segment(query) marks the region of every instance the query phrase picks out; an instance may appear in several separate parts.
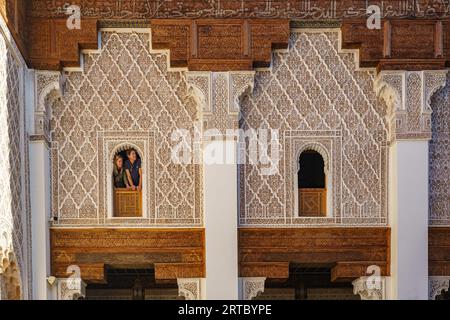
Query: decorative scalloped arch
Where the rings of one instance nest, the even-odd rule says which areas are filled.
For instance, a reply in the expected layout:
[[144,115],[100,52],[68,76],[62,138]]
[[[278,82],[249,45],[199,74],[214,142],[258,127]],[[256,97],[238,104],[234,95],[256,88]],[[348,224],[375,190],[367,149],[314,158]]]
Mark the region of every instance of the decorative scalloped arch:
[[329,154],[326,148],[321,144],[317,142],[314,142],[307,144],[298,150],[295,159],[296,159],[297,173],[300,169],[300,167],[299,160],[302,153],[309,150],[318,152],[322,157],[324,161],[324,169],[326,174],[328,175],[329,170],[330,166],[330,160]]
[[136,150],[136,151],[143,162],[145,160],[144,158],[144,154],[140,148],[135,144],[134,143],[124,142],[125,143],[120,143],[113,148],[109,156],[109,160],[114,161],[114,158],[116,154],[125,150],[132,149]]

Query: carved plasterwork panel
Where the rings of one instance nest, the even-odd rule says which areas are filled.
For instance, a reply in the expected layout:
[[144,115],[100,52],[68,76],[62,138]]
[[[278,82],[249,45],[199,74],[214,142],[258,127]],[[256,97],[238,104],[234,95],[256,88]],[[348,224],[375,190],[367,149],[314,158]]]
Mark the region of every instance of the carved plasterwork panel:
[[[302,30],[291,33],[289,53],[280,52],[274,53],[272,69],[257,72],[254,92],[248,99],[244,99],[241,108],[242,117],[240,125],[243,130],[265,128],[279,130],[280,151],[280,163],[278,172],[273,175],[262,175],[263,165],[255,165],[247,164],[240,166],[240,184],[241,188],[240,217],[240,225],[271,225],[275,226],[298,225],[325,225],[336,224],[385,225],[387,221],[386,197],[387,191],[387,143],[388,129],[385,118],[387,109],[376,97],[373,85],[376,72],[356,70],[354,53],[339,53],[339,31],[329,30]],[[346,173],[335,178],[336,190],[334,209],[336,216],[331,219],[326,217],[319,219],[291,219],[297,215],[293,206],[295,187],[292,179],[297,160],[291,157],[300,145],[290,149],[293,131],[297,141],[320,142],[332,149],[333,161],[333,170]],[[322,137],[320,132],[329,132]]]
[[447,78],[447,85],[433,97],[431,103],[433,112],[432,115],[432,138],[430,142],[430,146],[429,155],[430,159],[429,176],[430,206],[429,215],[429,223],[432,225],[450,225],[450,75]]
[[36,71],[34,82],[35,96],[34,125],[33,139],[36,140],[43,139],[48,142],[50,138],[50,111],[49,109],[54,100],[60,97],[64,86],[64,76],[62,76],[60,72],[44,71]]
[[[286,195],[290,202],[286,203],[287,213],[286,222],[296,224],[335,223],[341,223],[341,213],[342,173],[340,169],[342,166],[342,137],[340,131],[297,131],[293,130],[285,133],[285,155],[286,159],[285,164],[286,180]],[[304,150],[316,150],[323,156],[327,177],[327,181],[331,179],[332,188],[326,192],[331,192],[332,203],[329,207],[333,209],[331,216],[328,212],[326,217],[321,218],[313,217],[299,217],[297,203],[298,199],[294,192],[298,194],[297,179],[296,179],[299,168],[298,160],[301,154]],[[350,213],[359,209],[354,207],[347,207],[343,209]]]
[[57,300],[77,300],[86,296],[86,284],[79,278],[69,278],[65,279],[57,279]]
[[201,279],[199,278],[179,278],[181,279],[177,279],[178,288],[179,292],[179,296],[184,297],[186,301],[187,300],[200,300],[201,298],[201,285],[200,283]]
[[389,125],[389,141],[402,140],[429,140],[431,137],[431,120],[432,108],[430,104],[434,93],[444,86],[446,82],[446,75],[447,71],[443,70],[431,71],[410,72],[402,71],[384,71],[379,74],[375,82],[375,89],[379,97],[385,101],[388,109],[387,114]]
[[144,169],[154,173],[154,190],[147,192],[149,220],[143,219],[128,220],[126,224],[183,226],[202,225],[201,167],[197,165],[174,164],[171,158],[171,133],[178,128],[193,131],[197,113],[195,100],[188,96],[186,75],[181,72],[167,72],[167,53],[150,53],[149,33],[141,32],[102,32],[102,48],[99,52],[85,55],[84,71],[69,73],[66,78],[64,96],[53,103],[51,122],[52,146],[52,184],[57,186],[52,192],[53,214],[59,217],[59,224],[74,224],[83,225],[111,223],[105,219],[104,193],[106,189],[106,180],[103,161],[108,161],[108,149],[126,140],[143,146],[144,158],[149,160]]
[[441,295],[443,291],[449,291],[450,277],[442,277],[436,276],[434,277],[429,277],[429,300],[435,300],[437,296]]
[[265,283],[266,279],[265,277],[262,277],[258,278],[243,278],[242,281],[242,299],[245,300],[252,300],[257,297],[264,292],[265,288]]
[[189,95],[196,101],[198,108],[198,116],[202,121],[202,129],[206,130],[210,129],[217,130],[224,134],[228,130],[237,129],[238,125],[238,117],[240,110],[240,105],[243,98],[252,91],[254,84],[254,77],[255,73],[251,71],[244,71],[240,72],[188,72],[187,75],[189,90]]
[[353,293],[360,296],[361,300],[386,300],[386,281],[385,277],[380,277],[372,279],[371,277],[360,277],[352,282],[353,288]]
[[25,166],[25,159],[27,155],[25,147],[26,138],[24,128],[25,124],[24,115],[24,73],[26,66],[2,18],[0,16],[0,147],[2,151],[0,155],[0,167],[2,171],[2,179],[0,179],[0,273],[7,291],[7,298],[18,299],[31,295],[31,260],[30,243],[31,239],[30,232],[30,220],[27,191],[28,175],[28,170]]

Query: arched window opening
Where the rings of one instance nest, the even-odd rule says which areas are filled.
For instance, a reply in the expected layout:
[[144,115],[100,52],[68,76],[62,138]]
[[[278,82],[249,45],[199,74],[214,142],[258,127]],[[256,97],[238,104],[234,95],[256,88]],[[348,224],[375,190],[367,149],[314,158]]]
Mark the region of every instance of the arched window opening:
[[114,217],[142,217],[142,185],[143,181],[142,176],[142,167],[141,158],[138,152],[132,148],[120,150],[115,153],[113,163],[113,171],[112,175],[114,190]]
[[299,215],[306,217],[321,217],[327,215],[327,185],[324,159],[321,154],[313,150],[306,150],[301,153],[299,160],[298,182],[299,202]]

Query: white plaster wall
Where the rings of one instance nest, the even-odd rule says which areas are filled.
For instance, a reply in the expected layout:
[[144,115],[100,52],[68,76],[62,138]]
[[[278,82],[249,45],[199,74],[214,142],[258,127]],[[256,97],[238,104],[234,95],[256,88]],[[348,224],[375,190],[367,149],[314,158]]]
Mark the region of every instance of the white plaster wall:
[[391,278],[388,296],[392,299],[428,299],[428,293],[428,141],[396,141],[390,149],[390,157],[389,210],[390,214],[389,218],[391,229]]

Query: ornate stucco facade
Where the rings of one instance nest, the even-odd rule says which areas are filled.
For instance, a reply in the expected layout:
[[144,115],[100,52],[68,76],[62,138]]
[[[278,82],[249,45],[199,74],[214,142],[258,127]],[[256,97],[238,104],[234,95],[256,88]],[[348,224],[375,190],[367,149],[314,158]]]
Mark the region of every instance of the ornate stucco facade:
[[[418,20],[400,19],[384,14],[380,29],[368,29],[362,21],[364,7],[348,9],[345,1],[317,1],[313,18],[309,1],[288,1],[284,4],[257,0],[253,6],[184,1],[177,7],[152,1],[131,5],[131,1],[95,1],[81,5],[81,29],[69,29],[63,1],[31,1],[28,5],[21,1],[0,3],[1,19],[0,54],[0,170],[0,299],[159,299],[328,299],[447,299],[450,275],[450,94],[450,24],[444,8],[434,7],[433,15],[413,11]],[[322,214],[304,215],[305,187],[299,187],[304,153],[319,155],[325,181],[319,198],[309,198],[311,206],[321,206]],[[118,190],[113,178],[117,157],[134,149],[142,165],[142,190]],[[119,209],[129,210],[131,200],[119,201],[120,191],[139,196],[137,214],[118,215]],[[357,21],[348,16],[357,10]]]

